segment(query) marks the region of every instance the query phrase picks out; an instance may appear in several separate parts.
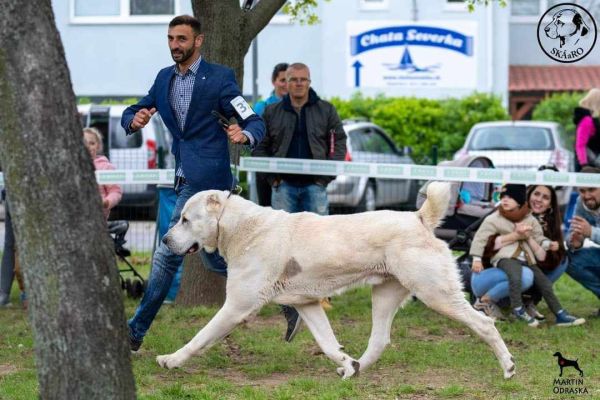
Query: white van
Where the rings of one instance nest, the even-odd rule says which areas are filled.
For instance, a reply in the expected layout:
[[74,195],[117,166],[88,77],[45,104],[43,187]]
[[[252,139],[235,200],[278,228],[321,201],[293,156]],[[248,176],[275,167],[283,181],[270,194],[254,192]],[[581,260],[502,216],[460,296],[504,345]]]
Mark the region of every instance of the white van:
[[[77,106],[84,127],[96,127],[101,131],[104,137],[104,154],[117,169],[141,169],[174,168],[174,159],[170,152],[172,138],[158,113],[154,115],[148,124],[138,132],[132,135],[127,135],[121,125],[121,116],[128,105],[101,105],[88,104]],[[156,198],[156,185],[132,184],[123,186],[123,197],[119,205],[146,208],[150,217],[155,216]]]

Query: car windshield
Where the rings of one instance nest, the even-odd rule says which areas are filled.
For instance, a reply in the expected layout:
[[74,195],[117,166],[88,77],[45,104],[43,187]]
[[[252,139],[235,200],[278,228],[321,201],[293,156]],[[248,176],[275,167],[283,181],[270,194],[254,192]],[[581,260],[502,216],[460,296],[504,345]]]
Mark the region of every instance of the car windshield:
[[394,154],[394,149],[390,143],[380,134],[371,129],[367,128],[368,129],[358,129],[350,131],[349,135],[352,149],[356,151],[360,151],[377,153],[390,154]]
[[550,129],[547,128],[523,126],[498,126],[492,127],[479,128],[474,132],[468,148],[470,150],[554,150],[554,144]]
[[141,147],[143,139],[141,134],[137,134],[127,135],[125,131],[121,126],[120,122],[121,118],[119,117],[112,117],[111,120],[110,128],[111,148],[116,149],[122,149],[137,148]]

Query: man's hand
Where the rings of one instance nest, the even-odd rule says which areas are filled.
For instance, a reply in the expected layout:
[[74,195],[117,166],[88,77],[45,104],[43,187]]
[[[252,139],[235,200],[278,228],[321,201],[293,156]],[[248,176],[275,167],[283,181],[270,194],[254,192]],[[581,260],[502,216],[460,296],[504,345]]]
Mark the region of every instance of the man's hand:
[[578,249],[582,247],[585,239],[581,234],[573,232],[570,238],[569,247],[573,249]]
[[583,238],[587,238],[591,237],[592,228],[589,222],[583,218],[579,216],[575,216],[571,221],[571,227],[573,234],[580,234]]
[[233,144],[243,144],[247,142],[248,140],[247,136],[243,133],[241,127],[237,124],[231,124],[233,125],[229,125],[229,127],[225,129],[229,139]]
[[151,108],[150,110],[143,108],[138,111],[135,115],[130,125],[131,131],[136,131],[144,127],[149,121],[152,116],[156,111],[156,108]]
[[473,273],[478,273],[482,271],[483,269],[483,265],[481,261],[479,260],[477,261],[473,261],[472,267],[471,269]]

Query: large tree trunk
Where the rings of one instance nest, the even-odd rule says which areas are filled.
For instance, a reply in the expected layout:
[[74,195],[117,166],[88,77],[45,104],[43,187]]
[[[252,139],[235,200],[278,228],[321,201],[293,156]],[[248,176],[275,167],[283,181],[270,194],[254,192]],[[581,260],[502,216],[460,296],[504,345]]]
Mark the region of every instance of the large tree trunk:
[[[250,11],[241,10],[239,0],[192,0],[194,14],[201,22],[205,36],[201,50],[202,56],[208,61],[228,66],[234,70],[240,88],[242,90],[244,70],[244,58],[252,41],[284,4],[286,0],[260,0],[256,6]],[[184,305],[209,305],[222,304],[224,300],[225,288],[225,280],[215,274],[204,269],[199,257],[187,257],[181,284],[181,290],[176,303]]]
[[135,399],[135,383],[131,368],[122,298],[113,248],[104,223],[92,162],[82,143],[82,129],[77,115],[76,104],[60,38],[55,26],[50,0],[29,1],[5,0],[0,8],[0,154],[29,302],[30,319],[34,336],[40,395],[44,399]]

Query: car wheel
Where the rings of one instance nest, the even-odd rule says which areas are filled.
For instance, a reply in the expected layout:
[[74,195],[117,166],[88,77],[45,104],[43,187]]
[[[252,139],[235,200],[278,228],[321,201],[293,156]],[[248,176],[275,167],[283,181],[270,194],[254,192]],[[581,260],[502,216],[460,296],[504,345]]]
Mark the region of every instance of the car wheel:
[[376,191],[374,182],[369,181],[366,186],[364,191],[363,196],[357,208],[357,212],[370,211],[374,211],[376,208]]

